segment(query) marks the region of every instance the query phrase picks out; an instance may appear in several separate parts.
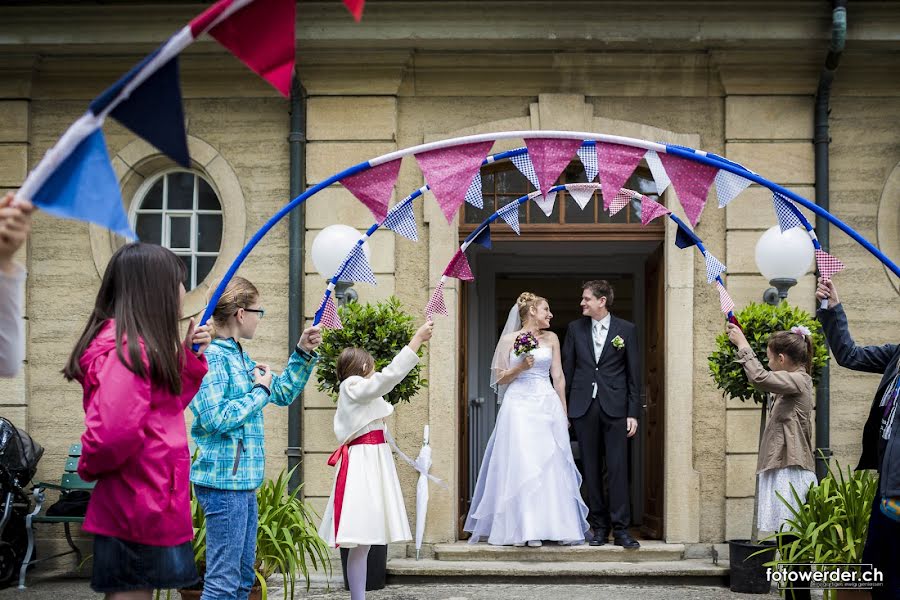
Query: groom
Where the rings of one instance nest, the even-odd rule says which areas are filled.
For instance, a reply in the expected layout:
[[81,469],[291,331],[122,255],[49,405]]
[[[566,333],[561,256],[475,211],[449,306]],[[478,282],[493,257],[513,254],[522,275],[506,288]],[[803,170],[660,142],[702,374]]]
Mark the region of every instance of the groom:
[[[613,289],[605,279],[584,282],[581,303],[583,317],[569,324],[562,351],[562,357],[569,417],[572,421],[579,444],[589,502],[588,520],[594,532],[589,545],[600,546],[607,543],[611,528],[615,544],[627,548],[639,548],[639,543],[626,531],[631,522],[629,491],[627,476],[627,439],[635,435],[638,428],[639,402],[639,349],[635,325],[610,314],[614,298]],[[609,504],[604,497],[602,471],[605,456],[608,478]]]

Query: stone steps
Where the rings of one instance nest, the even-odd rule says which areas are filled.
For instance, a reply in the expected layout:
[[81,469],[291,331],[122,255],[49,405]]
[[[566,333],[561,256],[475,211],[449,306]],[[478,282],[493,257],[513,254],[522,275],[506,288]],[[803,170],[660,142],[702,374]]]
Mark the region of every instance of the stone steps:
[[[641,547],[637,549],[627,549],[609,544],[598,547],[593,547],[586,544],[575,546],[561,546],[549,543],[539,548],[502,546],[493,546],[486,544],[470,544],[463,542],[433,545],[433,558],[439,561],[464,562],[491,562],[496,561],[550,563],[559,562],[590,563],[630,563],[680,561],[684,558],[685,548],[684,544],[669,544],[656,540],[641,541]],[[415,557],[414,547],[412,552],[406,555],[411,558]]]
[[430,581],[452,579],[491,581],[519,580],[538,583],[619,582],[623,580],[651,584],[667,584],[673,582],[710,585],[727,585],[729,570],[727,564],[714,565],[707,559],[687,559],[668,561],[645,561],[635,562],[613,561],[581,561],[563,562],[559,561],[511,560],[449,560],[398,558],[389,560],[387,567],[388,576],[393,579]]

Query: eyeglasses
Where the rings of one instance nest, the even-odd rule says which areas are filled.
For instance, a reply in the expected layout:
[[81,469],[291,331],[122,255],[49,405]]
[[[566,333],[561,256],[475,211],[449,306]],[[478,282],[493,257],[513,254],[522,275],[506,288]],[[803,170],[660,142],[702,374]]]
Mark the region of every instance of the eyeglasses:
[[245,312],[249,312],[256,313],[258,314],[260,319],[262,319],[263,318],[265,314],[265,310],[261,308],[260,309],[244,308]]

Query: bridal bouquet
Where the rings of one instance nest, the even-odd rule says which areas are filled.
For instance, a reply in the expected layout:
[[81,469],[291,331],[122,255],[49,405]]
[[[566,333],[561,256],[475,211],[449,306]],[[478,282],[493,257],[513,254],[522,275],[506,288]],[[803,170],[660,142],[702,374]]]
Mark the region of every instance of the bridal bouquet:
[[513,347],[514,354],[518,357],[531,352],[537,349],[539,344],[537,339],[532,332],[526,332],[517,336],[514,342]]

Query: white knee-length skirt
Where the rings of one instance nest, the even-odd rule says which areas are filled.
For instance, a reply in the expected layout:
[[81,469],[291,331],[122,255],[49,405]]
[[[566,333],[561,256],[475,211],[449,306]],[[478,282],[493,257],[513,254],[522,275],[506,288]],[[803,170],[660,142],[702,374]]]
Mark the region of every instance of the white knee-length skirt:
[[[412,540],[408,519],[392,452],[387,443],[375,445],[363,444],[349,447],[349,465],[338,532],[335,532],[334,513],[335,484],[333,483],[330,497],[318,532],[325,542],[331,546],[352,547],[358,545],[381,545]],[[340,463],[335,468],[335,482]]]

